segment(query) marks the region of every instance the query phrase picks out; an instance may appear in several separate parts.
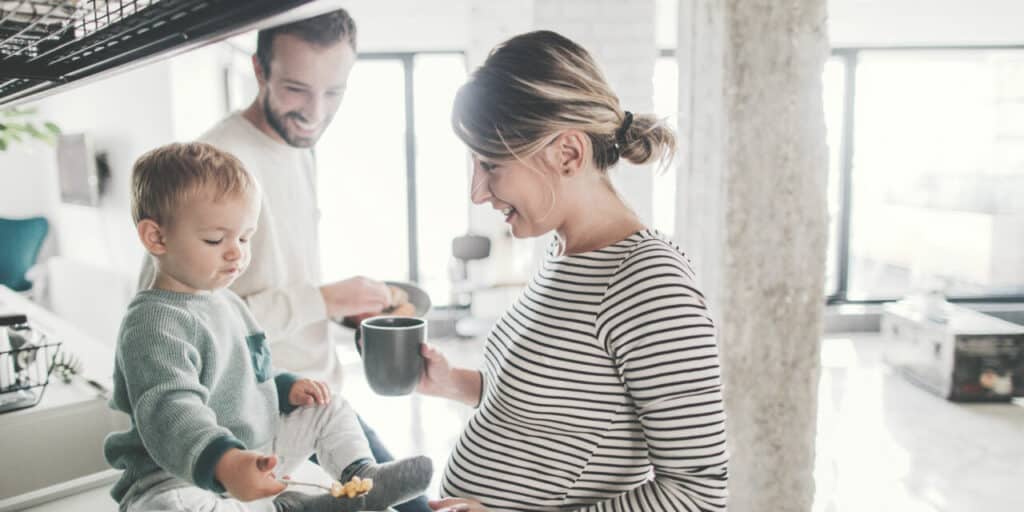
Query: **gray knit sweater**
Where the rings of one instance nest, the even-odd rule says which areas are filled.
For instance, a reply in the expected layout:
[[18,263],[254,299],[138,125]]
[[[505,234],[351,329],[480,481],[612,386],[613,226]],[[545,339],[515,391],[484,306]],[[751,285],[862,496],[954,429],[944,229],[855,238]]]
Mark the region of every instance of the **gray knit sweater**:
[[139,292],[130,304],[120,330],[116,353],[112,407],[131,415],[131,427],[128,431],[112,433],[105,440],[104,452],[108,463],[124,472],[110,493],[119,503],[134,482],[160,470],[211,491],[223,492],[223,487],[214,478],[214,467],[224,453],[232,448],[244,449],[268,444],[273,438],[278,412],[291,412],[286,397],[297,376],[272,372],[268,344],[253,317],[239,297],[227,290],[196,294],[178,293],[153,289]]

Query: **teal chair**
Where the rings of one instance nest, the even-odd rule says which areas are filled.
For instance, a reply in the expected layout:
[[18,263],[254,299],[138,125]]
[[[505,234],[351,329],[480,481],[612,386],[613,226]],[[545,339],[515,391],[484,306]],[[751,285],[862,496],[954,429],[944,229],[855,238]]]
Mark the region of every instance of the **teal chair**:
[[32,283],[25,278],[25,274],[35,263],[49,229],[49,222],[43,216],[23,219],[10,219],[0,218],[0,284],[17,291],[25,291],[31,288]]

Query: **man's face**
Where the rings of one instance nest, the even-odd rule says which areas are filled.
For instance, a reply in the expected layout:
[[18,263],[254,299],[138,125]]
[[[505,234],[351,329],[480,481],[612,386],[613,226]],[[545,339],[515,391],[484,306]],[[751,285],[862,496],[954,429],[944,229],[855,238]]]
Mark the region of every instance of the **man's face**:
[[356,54],[349,43],[343,40],[329,46],[321,46],[307,42],[292,34],[281,34],[274,37],[268,74],[257,71],[257,77],[260,83],[260,101],[269,124],[286,143],[295,147],[312,147],[330,123],[339,107],[346,88],[348,78],[356,60]]

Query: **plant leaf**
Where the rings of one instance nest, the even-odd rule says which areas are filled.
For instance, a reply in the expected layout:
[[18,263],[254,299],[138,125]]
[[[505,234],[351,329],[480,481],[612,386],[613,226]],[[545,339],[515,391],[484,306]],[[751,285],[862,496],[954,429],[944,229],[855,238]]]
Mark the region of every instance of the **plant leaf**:
[[59,135],[61,132],[60,128],[54,123],[48,121],[44,123],[44,125],[51,133],[55,135]]
[[7,147],[7,143],[5,139],[0,138],[0,151],[5,151]]
[[10,108],[3,111],[6,117],[26,117],[32,115],[36,113],[36,108],[23,108],[13,107],[15,108]]

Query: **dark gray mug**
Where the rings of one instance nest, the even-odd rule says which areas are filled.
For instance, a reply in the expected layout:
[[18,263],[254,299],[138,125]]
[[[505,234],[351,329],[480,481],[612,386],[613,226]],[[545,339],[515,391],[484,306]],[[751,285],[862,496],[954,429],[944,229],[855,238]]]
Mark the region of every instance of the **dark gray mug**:
[[390,396],[406,395],[414,390],[423,370],[424,362],[421,353],[421,346],[426,339],[427,331],[426,321],[421,318],[386,316],[368,318],[360,324],[360,344],[365,376],[371,388],[379,395]]

